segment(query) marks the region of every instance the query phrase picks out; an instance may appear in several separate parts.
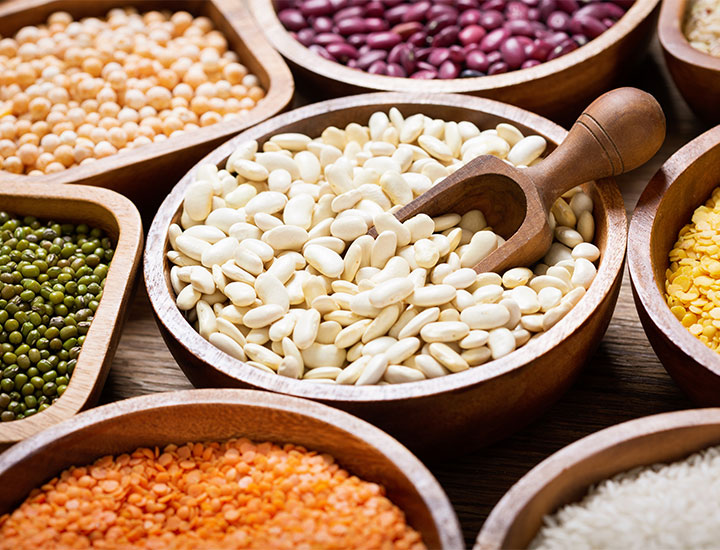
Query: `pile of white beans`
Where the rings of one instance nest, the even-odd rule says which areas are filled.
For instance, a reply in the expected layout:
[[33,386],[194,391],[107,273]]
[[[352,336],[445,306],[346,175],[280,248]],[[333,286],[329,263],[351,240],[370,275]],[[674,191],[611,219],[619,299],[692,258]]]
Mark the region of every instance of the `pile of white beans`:
[[[583,296],[595,277],[600,250],[592,243],[594,234],[593,201],[578,187],[554,204],[549,220],[556,236],[544,260],[532,269],[517,266],[502,274],[475,272],[472,267],[504,242],[493,232],[479,209],[432,218],[422,213],[400,224],[393,213],[473,158],[489,153],[520,167],[539,162],[547,144],[541,136],[525,136],[515,127],[505,123],[481,132],[473,122],[449,122],[417,114],[404,118],[397,109],[372,114],[367,127],[352,122],[344,129],[328,126],[317,139],[294,133],[277,134],[264,143],[262,153],[255,141],[243,142],[229,158],[223,171],[212,165],[201,166],[186,193],[180,223],[169,227],[171,285],[177,295],[177,304],[203,337],[231,356],[267,372],[318,383],[366,385],[418,381],[468,369],[505,356],[556,324]],[[374,225],[378,237],[366,234]]]

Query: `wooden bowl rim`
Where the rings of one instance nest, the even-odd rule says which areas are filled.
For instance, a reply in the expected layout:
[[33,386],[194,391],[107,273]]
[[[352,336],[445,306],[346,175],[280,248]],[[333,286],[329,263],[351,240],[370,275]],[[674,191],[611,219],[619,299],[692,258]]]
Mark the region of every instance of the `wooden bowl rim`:
[[[66,391],[57,402],[43,411],[24,419],[0,423],[0,444],[14,443],[68,418],[74,415],[85,406],[104,370],[109,369],[111,365],[106,360],[113,335],[119,330],[123,319],[119,318],[122,309],[129,301],[137,269],[141,258],[143,242],[143,229],[139,212],[132,202],[123,196],[110,190],[79,185],[70,186],[40,183],[29,186],[23,183],[0,183],[0,197],[10,196],[38,201],[65,201],[70,200],[100,207],[111,214],[118,229],[118,236],[112,261],[109,268],[102,297]],[[80,379],[92,381],[86,392],[79,383]]]
[[720,57],[713,56],[696,49],[691,46],[681,29],[685,14],[686,0],[664,0],[660,11],[657,34],[661,45],[666,53],[687,64],[713,71],[720,71]]
[[678,185],[677,180],[691,167],[693,163],[720,145],[720,126],[716,126],[693,140],[674,153],[660,168],[649,182],[640,197],[633,213],[630,225],[628,255],[628,264],[632,285],[641,305],[652,323],[677,347],[686,355],[701,364],[715,375],[720,377],[720,355],[705,345],[685,328],[671,312],[664,297],[664,281],[656,281],[650,250],[653,228],[657,220],[657,214],[664,202],[665,193],[674,185]]
[[582,63],[597,55],[630,33],[655,9],[660,0],[637,0],[619,21],[598,37],[568,54],[533,67],[496,75],[445,80],[419,80],[370,74],[321,57],[310,50],[293,38],[278,19],[272,0],[248,0],[252,12],[274,47],[290,62],[321,76],[360,88],[400,92],[404,92],[410,89],[425,93],[464,93],[484,91],[512,86],[555,75],[571,67]]
[[[669,412],[633,419],[601,430],[586,436],[560,449],[534,467],[510,488],[492,510],[476,538],[474,550],[487,550],[503,548],[505,539],[514,523],[519,512],[526,508],[539,493],[550,483],[566,474],[568,470],[597,455],[614,447],[660,434],[697,426],[720,425],[720,408],[704,408]],[[658,460],[651,462],[646,462],[645,466],[669,461]],[[602,479],[607,479],[623,471],[628,471],[623,469]]]
[[[263,32],[257,27],[244,2],[228,0],[204,0],[213,4],[235,31],[252,55],[267,71],[269,86],[263,99],[243,117],[196,129],[182,136],[156,143],[152,143],[135,150],[127,150],[82,166],[76,165],[58,173],[39,176],[19,175],[0,170],[0,175],[6,181],[16,181],[24,184],[45,183],[72,183],[96,177],[104,173],[152,160],[218,139],[228,138],[269,118],[285,109],[293,98],[295,86],[291,72],[282,58],[268,42]],[[10,14],[30,11],[38,6],[55,3],[59,0],[23,0],[0,4],[0,19]],[[126,5],[130,7],[135,6],[141,9],[143,0],[127,0]]]
[[[160,207],[149,230],[144,258],[144,276],[149,298],[158,322],[166,326],[178,343],[189,352],[210,365],[208,358],[219,351],[190,326],[177,308],[168,288],[164,267],[167,229],[182,203],[186,187],[193,182],[196,169],[202,164],[223,162],[240,142],[275,132],[276,129],[311,116],[324,116],[335,111],[375,105],[382,106],[408,104],[460,108],[500,117],[505,120],[527,126],[556,144],[565,138],[567,131],[549,120],[519,108],[488,99],[451,94],[406,94],[381,92],[334,99],[300,108],[275,117],[233,138],[209,154],[190,170],[172,190]],[[354,387],[337,385],[331,387],[299,381],[263,372],[227,355],[221,365],[211,365],[218,371],[257,388],[330,402],[372,402],[424,397],[455,391],[461,391],[531,365],[534,360],[552,349],[551,339],[545,337],[530,342],[510,355],[463,372],[424,381],[393,385]],[[595,186],[607,209],[607,238],[602,260],[595,280],[582,300],[586,307],[574,307],[552,330],[556,341],[563,340],[582,327],[611,291],[615,281],[622,271],[627,237],[627,219],[621,194],[613,179],[607,178]]]
[[[328,424],[372,446],[390,462],[402,471],[418,493],[434,521],[443,548],[465,548],[458,518],[443,488],[426,466],[403,445],[391,436],[373,425],[346,412],[318,403],[295,397],[245,389],[194,389],[179,391],[158,393],[122,400],[86,411],[15,445],[0,455],[0,476],[28,458],[42,453],[44,448],[51,443],[60,441],[74,433],[95,425],[110,422],[121,422],[125,416],[137,412],[197,405],[223,406],[232,405],[287,412]],[[341,463],[343,458],[334,457]]]

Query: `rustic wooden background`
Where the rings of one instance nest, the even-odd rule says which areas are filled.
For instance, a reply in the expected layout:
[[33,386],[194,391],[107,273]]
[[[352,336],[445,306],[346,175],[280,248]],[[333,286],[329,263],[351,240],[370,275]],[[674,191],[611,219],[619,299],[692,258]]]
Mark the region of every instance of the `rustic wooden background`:
[[[616,423],[651,414],[693,407],[692,403],[682,394],[665,371],[648,343],[637,316],[626,271],[617,307],[608,330],[599,348],[572,389],[545,414],[520,432],[486,449],[461,455],[448,455],[445,460],[428,465],[445,489],[458,514],[468,546],[472,544],[483,522],[502,495],[527,471],[549,455],[579,438]],[[166,348],[156,327],[144,288],[140,285],[132,303],[131,310],[102,398],[106,402],[156,392],[192,388]],[[668,123],[665,145],[651,162],[618,180],[622,190],[627,211],[631,213],[643,188],[669,155],[710,127],[692,114],[678,93],[665,67],[660,48],[655,40],[647,57],[633,75],[620,84],[637,86],[654,94],[664,108]]]

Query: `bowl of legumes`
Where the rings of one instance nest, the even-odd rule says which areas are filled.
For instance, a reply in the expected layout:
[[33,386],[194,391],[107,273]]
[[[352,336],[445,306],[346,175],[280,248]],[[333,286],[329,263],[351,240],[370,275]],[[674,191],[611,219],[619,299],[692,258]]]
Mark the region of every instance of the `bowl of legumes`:
[[[430,449],[440,441],[475,445],[497,438],[535,417],[567,388],[607,326],[617,294],[624,255],[626,219],[618,189],[611,179],[575,188],[552,207],[555,241],[541,263],[497,273],[477,273],[470,267],[504,241],[492,231],[496,212],[482,212],[470,206],[432,218],[422,214],[401,223],[391,214],[472,158],[490,153],[518,165],[536,164],[568,133],[556,124],[521,109],[489,100],[455,95],[418,96],[380,93],[326,101],[282,115],[232,139],[203,160],[181,180],[162,205],[149,232],[145,260],[146,285],[162,335],[191,382],[197,386],[242,386],[271,390],[331,403],[372,421],[415,448]],[[378,239],[365,234],[374,225]]]
[[5,68],[0,84],[0,166],[6,178],[21,181],[50,180],[57,183],[82,182],[121,191],[137,200],[164,196],[164,183],[180,177],[199,158],[231,136],[281,111],[293,96],[293,81],[287,66],[257,30],[242,3],[220,0],[204,2],[167,2],[31,0],[0,5],[0,57]]
[[397,441],[371,425],[341,411],[296,398],[246,390],[193,390],[134,398],[93,409],[17,445],[0,457],[0,476],[4,489],[0,502],[0,530],[4,544],[19,548],[81,547],[206,548],[391,548],[417,550],[432,548],[451,550],[465,548],[458,520],[445,492],[425,466]]
[[616,77],[644,53],[655,26],[658,0],[616,0],[586,3],[573,0],[472,0],[432,2],[428,1],[385,0],[357,3],[341,0],[250,0],[251,8],[271,42],[301,78],[321,85],[318,89],[335,96],[372,91],[468,93],[509,103],[555,118],[562,116],[573,117],[596,96],[610,88]]
[[720,107],[714,99],[720,91],[720,33],[718,29],[720,10],[715,2],[707,0],[673,0],[663,3],[658,26],[658,36],[668,68],[677,87],[686,101],[696,114],[705,120],[715,123],[720,121]]
[[658,357],[678,385],[698,404],[711,405],[720,403],[720,356],[718,352],[720,340],[720,310],[715,297],[720,277],[717,246],[720,241],[719,205],[720,183],[715,167],[720,160],[720,128],[716,127],[695,139],[676,152],[656,173],[640,197],[633,216],[630,231],[628,261],[635,299],[643,327]]
[[718,497],[717,485],[720,480],[720,409],[708,408],[659,414],[630,421],[602,430],[569,445],[551,456],[534,468],[511,488],[494,508],[477,537],[475,550],[495,550],[503,548],[561,549],[652,548],[710,548],[715,547],[720,526],[717,515]]
[[97,400],[110,367],[119,339],[142,250],[143,235],[139,212],[128,199],[109,190],[99,189],[89,196],[86,187],[33,184],[3,183],[0,189],[0,391],[0,446],[7,446],[68,418]]

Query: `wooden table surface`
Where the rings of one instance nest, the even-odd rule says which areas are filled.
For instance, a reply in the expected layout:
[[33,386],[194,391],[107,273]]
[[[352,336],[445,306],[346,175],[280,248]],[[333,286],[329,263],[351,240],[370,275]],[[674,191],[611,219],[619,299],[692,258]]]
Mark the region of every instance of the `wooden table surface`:
[[[693,407],[691,403],[674,384],[653,352],[639,323],[626,271],[616,310],[603,341],[572,389],[545,414],[520,432],[486,449],[459,456],[448,456],[446,460],[428,465],[446,491],[457,512],[468,546],[472,545],[476,535],[492,508],[513,483],[544,458],[577,439],[614,424],[646,415]],[[148,393],[192,388],[166,347],[156,327],[143,285],[139,285],[123,335],[102,396],[103,403]],[[643,188],[662,163],[675,151],[708,128],[692,114],[678,93],[664,65],[659,46],[655,40],[646,61],[622,84],[638,86],[654,94],[666,111],[668,132],[664,146],[651,162],[618,180],[623,192],[626,208],[630,214]]]

